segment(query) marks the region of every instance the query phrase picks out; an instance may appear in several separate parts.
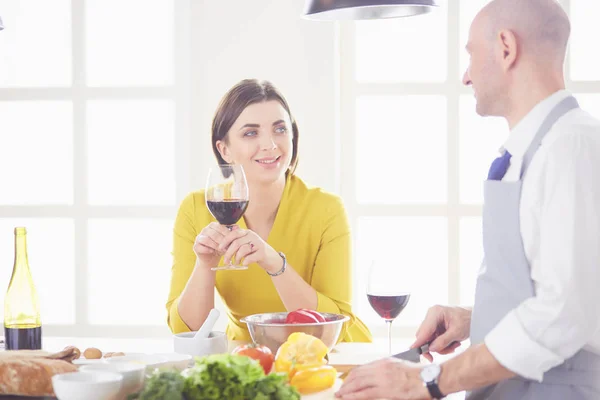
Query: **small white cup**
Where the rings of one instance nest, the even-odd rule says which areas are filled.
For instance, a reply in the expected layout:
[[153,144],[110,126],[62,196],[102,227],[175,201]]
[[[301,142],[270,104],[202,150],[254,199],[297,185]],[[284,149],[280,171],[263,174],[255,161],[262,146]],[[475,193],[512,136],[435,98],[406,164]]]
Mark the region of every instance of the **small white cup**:
[[228,353],[228,342],[226,334],[223,332],[216,332],[214,331],[210,333],[208,338],[195,339],[194,336],[196,332],[188,332],[176,334],[174,336],[174,349],[175,353],[191,355],[192,356],[202,356],[214,354]]

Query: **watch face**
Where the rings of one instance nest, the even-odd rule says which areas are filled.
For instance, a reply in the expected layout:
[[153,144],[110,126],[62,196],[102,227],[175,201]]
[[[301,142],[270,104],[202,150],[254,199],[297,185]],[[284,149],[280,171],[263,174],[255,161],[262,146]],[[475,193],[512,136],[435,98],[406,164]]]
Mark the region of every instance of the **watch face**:
[[424,367],[421,371],[421,378],[422,378],[424,382],[431,382],[437,379],[441,371],[441,367],[437,364],[432,364]]

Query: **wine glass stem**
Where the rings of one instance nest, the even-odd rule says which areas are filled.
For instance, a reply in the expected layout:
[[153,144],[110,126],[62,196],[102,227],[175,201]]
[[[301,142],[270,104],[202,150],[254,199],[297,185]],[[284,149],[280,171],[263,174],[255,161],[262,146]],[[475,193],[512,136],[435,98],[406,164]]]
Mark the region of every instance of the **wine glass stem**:
[[388,328],[388,351],[389,355],[392,355],[392,320],[390,319],[391,320],[386,320],[386,321]]
[[[231,231],[233,230],[233,226],[231,225],[225,225],[228,230]],[[229,264],[229,266],[233,266],[233,259],[230,259]]]

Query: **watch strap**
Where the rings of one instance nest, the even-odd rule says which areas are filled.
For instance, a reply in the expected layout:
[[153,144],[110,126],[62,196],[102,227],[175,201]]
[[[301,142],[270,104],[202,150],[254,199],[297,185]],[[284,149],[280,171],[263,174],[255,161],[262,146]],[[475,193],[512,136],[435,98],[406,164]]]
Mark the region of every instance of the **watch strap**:
[[438,399],[442,399],[445,397],[441,392],[438,386],[437,381],[438,380],[433,380],[435,381],[428,382],[427,381],[426,386],[432,398],[438,400]]

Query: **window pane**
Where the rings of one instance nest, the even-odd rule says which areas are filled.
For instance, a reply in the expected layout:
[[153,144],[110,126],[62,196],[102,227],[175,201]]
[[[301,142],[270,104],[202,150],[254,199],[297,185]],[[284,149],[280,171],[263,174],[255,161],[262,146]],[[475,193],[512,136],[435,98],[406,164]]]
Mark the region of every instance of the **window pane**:
[[600,26],[598,23],[598,17],[600,14],[600,2],[596,1],[570,1],[571,10],[572,32],[570,43],[570,69],[571,79],[576,80],[600,80],[600,59],[597,53],[597,38],[600,37]]
[[172,230],[172,220],[107,220],[91,219],[89,225],[89,271],[88,275],[89,295],[88,306],[90,323],[112,325],[166,325],[166,316],[165,305],[168,293],[168,284],[170,277]]
[[460,224],[460,295],[461,305],[471,305],[474,303],[475,289],[477,275],[483,259],[482,222],[480,217],[466,217],[461,219]]
[[447,149],[446,98],[442,96],[363,96],[358,98],[356,119],[357,133],[356,152],[357,200],[361,203],[391,204],[398,203],[441,203],[447,200]]
[[73,160],[72,104],[68,102],[54,101],[20,101],[18,102],[0,102],[1,125],[0,130],[0,171],[2,171],[2,188],[0,192],[0,204],[21,205],[46,204],[72,204],[73,198]]
[[459,18],[460,40],[459,46],[460,62],[460,80],[468,67],[469,61],[469,56],[465,49],[469,36],[469,31],[472,21],[480,10],[492,0],[460,0],[460,13]]
[[580,107],[595,117],[595,118],[600,119],[600,93],[592,94],[587,93],[585,94],[574,94],[578,101],[580,105]]
[[483,203],[483,182],[487,177],[488,170],[493,160],[500,155],[499,150],[507,137],[509,130],[504,118],[480,117],[475,110],[475,99],[469,95],[462,95],[460,101],[460,132],[459,155],[460,189],[460,203],[479,204]]
[[447,222],[445,218],[433,217],[363,217],[358,220],[356,257],[355,292],[355,301],[357,313],[369,326],[385,324],[383,320],[374,312],[368,302],[366,294],[369,268],[373,259],[381,257],[382,252],[389,254],[390,263],[395,265],[397,273],[389,278],[402,280],[402,286],[412,288],[411,298],[406,308],[394,322],[394,326],[416,326],[420,324],[430,306],[437,304],[444,304],[448,303],[447,278],[448,269],[447,234]]
[[[75,324],[75,273],[74,250],[74,228],[73,221],[68,219],[47,219],[1,218],[0,223],[0,262],[2,273],[0,277],[0,288],[3,298],[9,283],[14,262],[14,227],[23,226],[27,228],[28,259],[35,286],[39,296],[42,324]],[[0,316],[3,320],[4,308],[0,306]]]
[[168,85],[173,83],[174,57],[173,43],[174,39],[174,6],[172,0],[86,0],[86,28],[87,81],[90,86]]
[[0,0],[0,12],[5,28],[0,36],[0,86],[11,87],[34,86],[71,86],[71,2],[67,0]]
[[175,202],[174,161],[174,105],[172,101],[162,100],[149,100],[147,101],[90,101],[88,105],[88,149],[89,171],[89,203],[95,205],[171,205]]
[[445,81],[447,74],[447,8],[444,1],[440,8],[432,13],[416,17],[397,19],[359,21],[355,23],[356,31],[356,79],[361,82],[436,82]]

